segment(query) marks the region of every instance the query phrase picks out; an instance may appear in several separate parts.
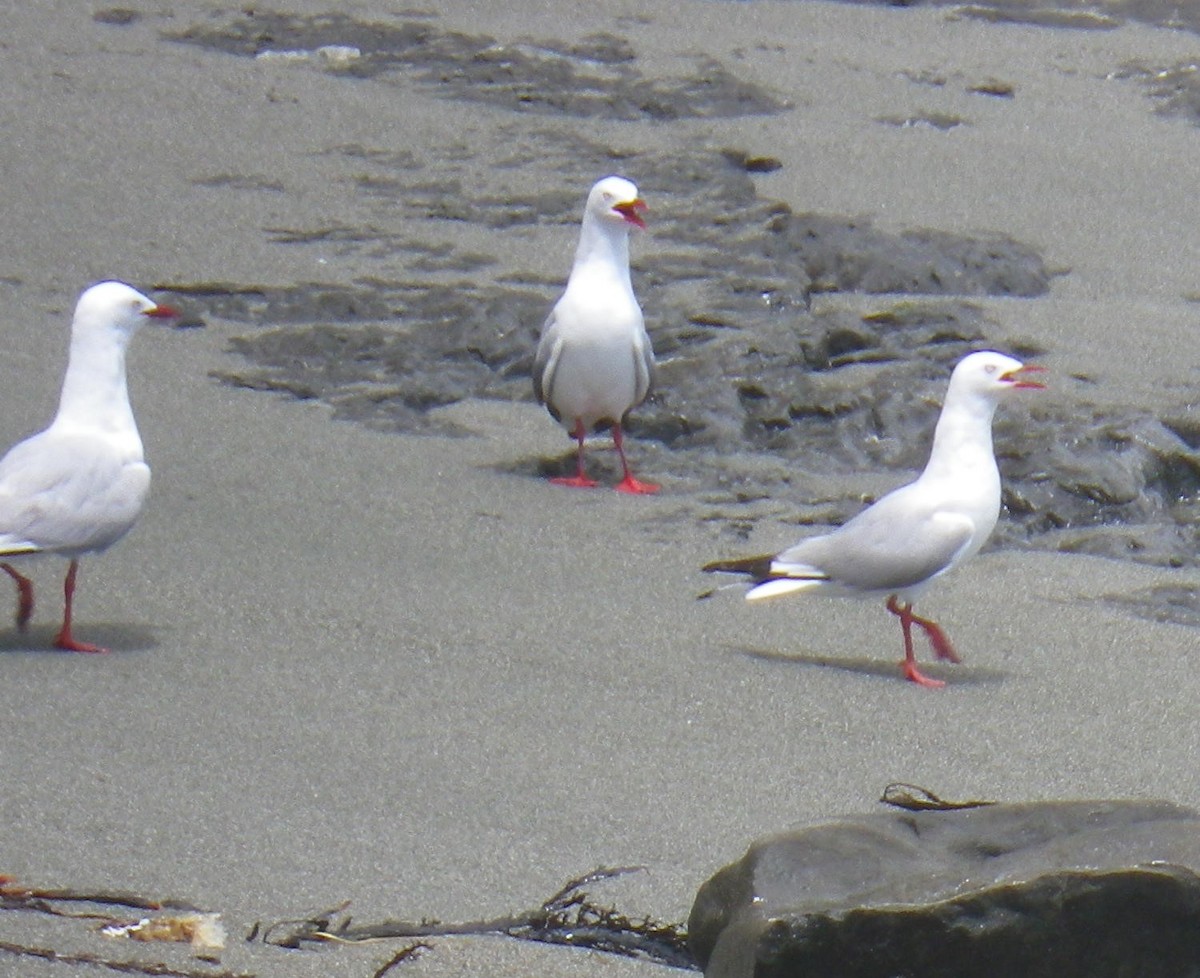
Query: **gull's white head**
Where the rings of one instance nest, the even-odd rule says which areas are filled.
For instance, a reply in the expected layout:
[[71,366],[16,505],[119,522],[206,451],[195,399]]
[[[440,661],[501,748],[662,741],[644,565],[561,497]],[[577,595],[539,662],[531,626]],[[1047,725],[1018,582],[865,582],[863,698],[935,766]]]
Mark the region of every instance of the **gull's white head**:
[[609,176],[598,181],[590,192],[587,204],[587,211],[603,221],[620,225],[630,224],[644,229],[646,225],[642,215],[648,207],[638,194],[638,188],[630,181],[618,176]]
[[148,318],[165,319],[179,315],[171,306],[156,303],[126,284],[115,281],[108,281],[90,287],[79,297],[74,316],[74,329],[111,332],[129,338]]
[[1021,389],[1042,389],[1045,385],[1031,378],[1029,374],[1042,372],[1045,368],[1039,366],[1027,365],[1016,359],[993,351],[984,351],[968,355],[959,362],[953,371],[950,382],[950,390],[982,396],[991,400],[997,399],[1010,390]]

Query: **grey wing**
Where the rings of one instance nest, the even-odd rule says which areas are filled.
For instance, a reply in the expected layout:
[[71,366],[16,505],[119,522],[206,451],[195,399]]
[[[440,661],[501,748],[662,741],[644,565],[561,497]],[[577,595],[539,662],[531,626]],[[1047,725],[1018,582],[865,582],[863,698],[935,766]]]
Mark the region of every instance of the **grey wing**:
[[39,551],[41,547],[34,539],[37,526],[44,516],[47,508],[46,501],[69,476],[67,465],[54,464],[55,452],[42,462],[42,446],[45,441],[44,433],[32,437],[14,446],[0,461],[0,554],[11,554]]
[[919,584],[949,569],[971,541],[975,530],[973,522],[963,515],[944,512],[920,502],[909,485],[887,496],[832,533],[803,541],[777,556],[772,565],[773,575],[811,576],[815,570],[832,581],[857,589],[875,591],[897,591]]
[[46,439],[36,436],[14,447],[0,462],[0,553],[102,549],[122,536],[137,519],[150,484],[149,468],[144,463],[127,461],[96,450],[88,439]]
[[553,308],[543,323],[535,356],[532,376],[534,393],[538,403],[548,405],[554,382],[554,378],[562,348],[561,332]]
[[651,342],[647,333],[643,327],[636,335],[634,341],[633,354],[635,374],[635,396],[634,405],[642,403],[653,389],[656,377],[656,364]]

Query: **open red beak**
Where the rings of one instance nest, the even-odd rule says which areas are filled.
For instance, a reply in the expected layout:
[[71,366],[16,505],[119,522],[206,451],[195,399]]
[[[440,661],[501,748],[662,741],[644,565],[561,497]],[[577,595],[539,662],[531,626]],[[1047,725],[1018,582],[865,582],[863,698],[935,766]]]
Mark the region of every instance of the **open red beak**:
[[641,198],[635,198],[634,200],[613,205],[613,209],[622,215],[626,221],[645,230],[646,224],[641,214],[649,210],[646,204]]
[[153,308],[146,310],[143,314],[148,317],[155,318],[177,318],[181,315],[177,310],[170,306],[163,304],[156,304]]
[[1002,379],[1010,381],[1016,389],[1045,389],[1045,384],[1029,378],[1025,375],[1033,373],[1045,373],[1047,368],[1036,365],[1025,365],[1003,375]]

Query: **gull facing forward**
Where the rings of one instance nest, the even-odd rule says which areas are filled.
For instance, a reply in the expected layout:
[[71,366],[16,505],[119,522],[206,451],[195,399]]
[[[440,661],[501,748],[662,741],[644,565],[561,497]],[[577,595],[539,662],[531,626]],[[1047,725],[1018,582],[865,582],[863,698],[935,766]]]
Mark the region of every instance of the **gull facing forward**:
[[812,591],[841,596],[874,596],[886,598],[886,608],[901,621],[905,645],[904,677],[929,688],[945,684],[920,673],[915,661],[911,631],[913,623],[924,629],[936,657],[953,662],[961,661],[942,629],[934,621],[914,615],[911,605],[934,580],[978,552],[992,532],[999,516],[1001,485],[992,445],[992,420],[999,401],[1013,390],[1044,387],[1027,376],[1042,369],[995,352],[978,352],[961,359],[952,374],[927,465],[917,480],[893,491],[833,532],[803,540],[779,555],[712,562],[704,570],[739,572],[758,578],[745,599],[754,601],[800,591]]
[[0,566],[18,586],[17,629],[24,631],[32,614],[34,602],[32,582],[7,561],[37,554],[56,554],[70,559],[64,585],[64,615],[54,644],[61,649],[80,652],[106,652],[98,646],[76,640],[72,634],[72,604],[80,555],[103,551],[125,535],[138,519],[149,489],[150,474],[127,394],[124,352],[132,336],[146,318],[165,318],[177,315],[170,307],[156,303],[120,282],[106,282],[88,288],[79,299],[73,318],[69,358],[56,417],[47,429],[17,444],[0,461],[0,559]]
[[610,426],[624,475],[615,488],[626,493],[654,493],[660,487],[634,479],[623,448],[623,425],[630,410],[646,399],[654,378],[654,357],[641,310],[632,290],[629,266],[629,227],[646,227],[641,214],[646,208],[633,182],[612,175],[595,183],[588,197],[574,263],[564,292],[543,325],[535,358],[533,378],[535,396],[578,442],[576,475],[551,479],[556,484],[589,489],[597,484],[585,474],[584,440],[598,426]]

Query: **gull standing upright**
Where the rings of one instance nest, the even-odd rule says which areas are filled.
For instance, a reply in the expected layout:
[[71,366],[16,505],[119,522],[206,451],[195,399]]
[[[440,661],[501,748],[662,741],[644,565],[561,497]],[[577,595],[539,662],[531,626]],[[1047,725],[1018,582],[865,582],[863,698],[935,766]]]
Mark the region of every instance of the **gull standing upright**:
[[992,420],[1000,399],[1013,390],[1044,387],[1027,376],[1042,369],[989,350],[963,357],[952,373],[927,465],[917,480],[890,493],[831,533],[805,539],[778,555],[711,562],[703,569],[749,574],[758,580],[745,599],[753,601],[800,591],[815,591],[832,595],[886,597],[886,608],[901,621],[905,646],[904,677],[929,688],[945,684],[920,673],[915,661],[911,631],[913,623],[923,628],[937,658],[959,663],[960,659],[942,629],[934,621],[913,614],[911,606],[931,582],[978,552],[996,526],[1001,500],[1001,485],[992,445]]
[[621,492],[640,494],[657,492],[659,486],[634,479],[623,449],[623,425],[630,410],[645,400],[654,381],[654,356],[641,311],[632,289],[629,266],[629,227],[645,228],[642,212],[647,210],[634,183],[614,175],[598,181],[589,192],[574,262],[565,290],[543,324],[535,358],[533,381],[536,397],[577,441],[576,475],[551,479],[555,484],[587,488],[597,485],[585,472],[584,447],[586,435],[600,425],[610,425],[624,474],[616,487]]
[[84,291],[76,306],[72,326],[69,356],[57,413],[49,428],[15,445],[0,461],[0,568],[18,584],[17,628],[24,632],[34,608],[32,582],[8,561],[38,554],[57,554],[70,560],[64,584],[64,615],[54,643],[58,648],[78,652],[106,652],[102,647],[76,640],[72,634],[72,606],[79,560],[83,554],[102,551],[124,536],[139,518],[149,488],[150,474],[128,397],[124,353],[133,334],[147,318],[161,319],[178,315],[170,306],[158,304],[121,282],[103,282]]

